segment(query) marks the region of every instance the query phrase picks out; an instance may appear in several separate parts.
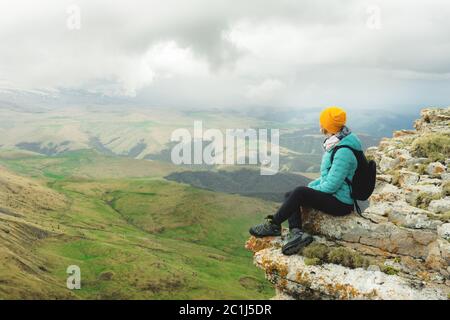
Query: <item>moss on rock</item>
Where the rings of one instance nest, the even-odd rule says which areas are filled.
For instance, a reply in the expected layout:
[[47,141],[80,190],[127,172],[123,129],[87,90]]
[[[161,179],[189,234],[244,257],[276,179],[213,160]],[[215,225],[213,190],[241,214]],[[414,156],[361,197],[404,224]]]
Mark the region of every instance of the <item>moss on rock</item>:
[[387,172],[392,178],[391,184],[396,185],[394,186],[399,186],[400,174],[399,170],[396,170],[392,169]]
[[427,209],[429,205],[432,200],[437,200],[441,199],[441,196],[439,194],[435,195],[432,195],[428,193],[424,192],[420,192],[413,200],[411,204],[416,207],[423,209]]
[[391,266],[383,265],[380,266],[381,271],[389,275],[397,275],[399,272],[400,271],[395,268]]
[[305,265],[309,266],[314,265],[318,265],[322,264],[322,261],[320,259],[316,258],[304,258],[304,261]]
[[450,181],[447,181],[443,183],[442,188],[442,196],[443,198],[447,196],[450,196]]
[[351,268],[366,268],[370,265],[370,261],[366,258],[355,252],[349,250],[343,247],[338,247],[340,248],[335,248],[331,250],[328,256],[330,262],[333,263],[342,265]]
[[413,153],[415,156],[428,158],[434,161],[442,161],[450,156],[450,136],[434,133],[430,134],[427,134],[420,137],[415,140],[412,145]]
[[315,243],[303,249],[302,255],[306,257],[305,264],[310,265],[316,265],[324,263],[329,263],[338,264],[350,268],[367,268],[370,264],[370,260],[354,251],[343,247],[329,247],[323,244]]
[[329,254],[330,249],[329,247],[323,244],[317,243],[313,243],[303,249],[302,255],[308,258],[316,258],[322,261],[327,261],[328,257],[328,252]]

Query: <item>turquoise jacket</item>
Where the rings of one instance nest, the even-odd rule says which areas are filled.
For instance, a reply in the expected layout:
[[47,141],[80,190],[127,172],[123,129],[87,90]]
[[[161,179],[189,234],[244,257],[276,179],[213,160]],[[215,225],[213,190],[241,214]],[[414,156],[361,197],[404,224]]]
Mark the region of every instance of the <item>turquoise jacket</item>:
[[[350,186],[345,182],[345,178],[352,180],[354,174],[357,168],[357,162],[356,158],[351,150],[347,148],[341,148],[335,154],[332,166],[330,167],[331,155],[332,149],[325,152],[322,158],[320,170],[321,172],[321,177],[309,183],[307,187],[330,194],[331,194],[341,201],[347,204],[353,204],[354,202],[351,196]],[[353,133],[351,133],[344,138],[336,145],[347,145],[357,150],[362,150],[361,143],[358,137]]]

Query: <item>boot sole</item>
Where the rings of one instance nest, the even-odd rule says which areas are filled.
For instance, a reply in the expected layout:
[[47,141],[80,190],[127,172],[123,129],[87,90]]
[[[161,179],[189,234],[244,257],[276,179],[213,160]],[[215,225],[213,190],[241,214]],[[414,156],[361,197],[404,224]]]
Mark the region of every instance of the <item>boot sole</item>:
[[258,234],[252,231],[254,230],[250,229],[249,228],[249,233],[253,236],[259,238],[267,237],[272,236],[281,236],[281,232],[275,234],[263,235]]
[[285,255],[292,255],[297,253],[303,248],[309,245],[313,240],[314,239],[310,236],[305,239],[301,240],[298,242],[291,244],[288,246],[285,245],[282,249],[282,253]]

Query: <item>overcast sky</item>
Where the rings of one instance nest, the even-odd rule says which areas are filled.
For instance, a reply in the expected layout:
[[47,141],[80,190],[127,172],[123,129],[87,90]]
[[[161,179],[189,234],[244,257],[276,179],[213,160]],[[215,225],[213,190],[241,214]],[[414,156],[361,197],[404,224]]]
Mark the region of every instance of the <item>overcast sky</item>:
[[2,0],[0,4],[0,88],[45,89],[71,88],[87,90],[113,96],[128,96],[155,106],[218,107],[272,106],[277,107],[313,107],[333,104],[356,108],[384,107],[390,109],[402,106],[450,105],[450,2],[446,0],[387,0],[383,1],[349,0],[250,0],[234,1],[196,0],[124,1]]

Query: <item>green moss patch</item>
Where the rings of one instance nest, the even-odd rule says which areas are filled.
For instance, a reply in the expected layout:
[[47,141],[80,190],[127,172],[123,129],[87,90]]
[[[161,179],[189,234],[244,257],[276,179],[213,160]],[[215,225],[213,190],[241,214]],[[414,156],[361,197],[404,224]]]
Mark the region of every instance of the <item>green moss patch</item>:
[[450,181],[445,181],[447,182],[443,183],[442,188],[442,196],[443,198],[447,196],[450,196]]
[[[371,265],[378,265],[381,271],[389,275],[397,275],[400,271],[392,266],[386,265],[381,261],[361,255],[355,251],[344,247],[330,247],[324,244],[314,243],[303,249],[301,253],[304,257],[304,263],[309,266],[314,265],[320,265],[326,263],[338,264],[351,269],[361,268],[366,269]],[[401,261],[398,257],[393,260],[398,263]]]
[[380,266],[381,271],[389,275],[397,275],[399,272],[400,271],[395,268],[391,266],[381,265],[383,266]]
[[412,202],[411,204],[416,207],[423,209],[427,209],[429,205],[432,200],[437,200],[441,199],[441,196],[439,194],[435,195],[429,195],[431,194],[424,192],[422,192],[417,195],[417,196]]
[[310,265],[318,265],[324,263],[329,263],[338,264],[350,268],[367,268],[370,264],[370,260],[352,250],[350,250],[344,247],[329,247],[323,244],[316,243],[309,246],[303,249],[302,255],[306,257],[305,264]]
[[428,158],[432,161],[442,161],[450,156],[450,136],[439,134],[434,133],[430,134],[427,134],[415,140],[412,145],[413,151],[413,155],[420,157],[424,157]]
[[304,261],[305,265],[309,266],[312,265],[318,265],[322,264],[322,261],[320,259],[316,258],[305,258]]

